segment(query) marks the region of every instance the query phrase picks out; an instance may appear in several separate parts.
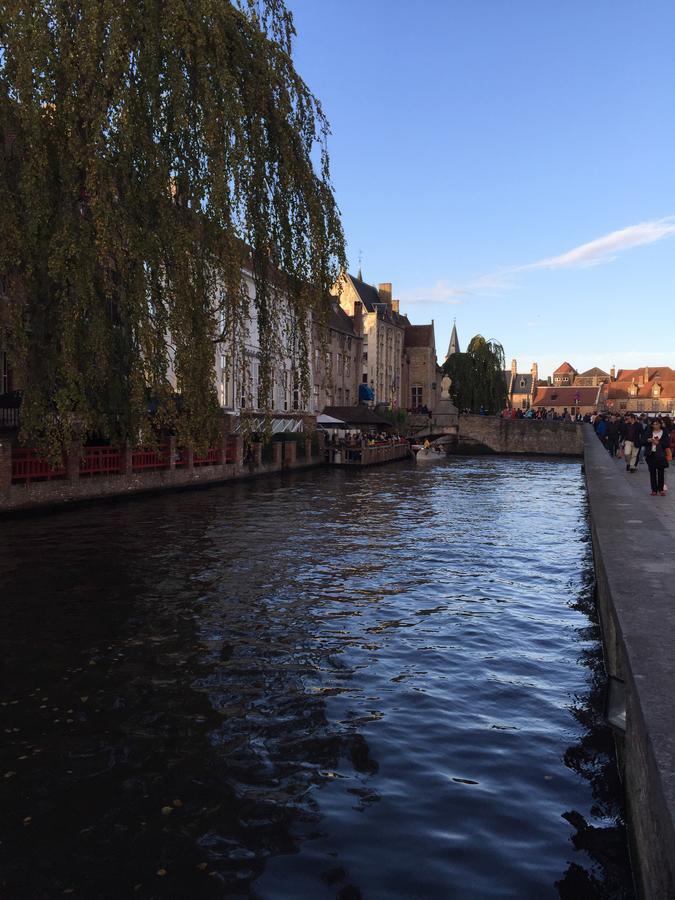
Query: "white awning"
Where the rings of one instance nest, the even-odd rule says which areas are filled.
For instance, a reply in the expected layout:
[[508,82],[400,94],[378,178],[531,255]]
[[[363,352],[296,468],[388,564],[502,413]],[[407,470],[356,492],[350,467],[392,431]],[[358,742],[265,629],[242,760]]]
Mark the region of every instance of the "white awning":
[[319,414],[316,419],[317,425],[325,427],[337,427],[335,428],[343,427],[347,424],[344,421],[325,414]]

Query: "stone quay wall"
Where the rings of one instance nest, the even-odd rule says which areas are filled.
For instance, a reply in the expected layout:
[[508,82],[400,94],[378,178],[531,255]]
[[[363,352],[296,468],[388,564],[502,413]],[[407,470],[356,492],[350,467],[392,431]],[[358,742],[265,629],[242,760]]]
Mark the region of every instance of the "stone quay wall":
[[124,465],[121,474],[87,475],[80,471],[81,449],[77,448],[67,456],[63,476],[40,480],[30,480],[20,484],[13,480],[12,442],[0,435],[0,513],[61,506],[76,502],[169,489],[182,489],[215,483],[244,479],[291,470],[301,470],[322,464],[324,453],[322,444],[313,447],[311,438],[307,437],[298,453],[299,441],[272,442],[265,450],[261,443],[251,443],[250,452],[245,456],[243,439],[239,437],[232,439],[224,437],[223,441],[232,440],[233,452],[227,453],[224,442],[220,458],[232,461],[207,464],[195,463],[194,455],[188,451],[186,460],[177,466],[174,439],[170,442],[167,467],[153,470],[132,471],[132,448],[128,445],[123,448]]
[[568,456],[579,457],[583,456],[583,433],[581,423],[528,419],[508,419],[499,417],[461,414],[459,418],[458,440],[454,450],[459,453],[474,454],[482,453]]
[[672,900],[675,896],[675,615],[674,610],[675,554],[672,528],[660,516],[668,511],[654,505],[674,502],[671,498],[649,497],[644,470],[634,477],[643,480],[645,492],[634,492],[595,435],[591,425],[584,428],[585,467],[597,585],[597,598],[608,674],[624,683],[626,710],[626,736],[616,738],[622,764],[635,871],[640,896],[654,900]]

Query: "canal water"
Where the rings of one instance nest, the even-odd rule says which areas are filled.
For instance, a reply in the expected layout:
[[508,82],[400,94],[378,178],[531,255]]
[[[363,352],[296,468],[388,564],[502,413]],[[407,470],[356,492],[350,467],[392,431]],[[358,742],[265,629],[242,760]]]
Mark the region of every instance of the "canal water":
[[593,575],[583,480],[578,462],[459,458],[426,467],[406,463],[358,472],[318,471],[252,483],[89,506],[52,515],[0,521],[1,898],[204,898],[229,896],[271,898],[628,898],[633,896],[611,734],[601,721],[604,673],[592,595]]

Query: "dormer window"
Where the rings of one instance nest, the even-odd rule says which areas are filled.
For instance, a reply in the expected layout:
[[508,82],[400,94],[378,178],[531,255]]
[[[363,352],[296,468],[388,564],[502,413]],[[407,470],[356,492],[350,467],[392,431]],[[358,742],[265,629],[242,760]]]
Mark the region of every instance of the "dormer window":
[[652,395],[655,397],[659,397],[660,393],[660,389],[659,385],[654,385],[653,389],[652,390]]
[[634,384],[632,384],[629,389],[630,395],[631,397],[635,397],[637,393],[637,386]]
[[525,379],[521,379],[520,382],[520,386],[521,388],[525,388],[526,384]]

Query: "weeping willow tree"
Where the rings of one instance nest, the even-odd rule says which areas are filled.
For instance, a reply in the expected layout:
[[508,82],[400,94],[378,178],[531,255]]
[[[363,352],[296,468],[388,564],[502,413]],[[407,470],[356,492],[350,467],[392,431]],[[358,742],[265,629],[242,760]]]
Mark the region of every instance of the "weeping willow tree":
[[[7,1],[0,8],[0,234],[0,346],[7,346],[22,394],[22,437],[55,449],[93,432],[115,438],[147,433],[149,408],[155,425],[171,426],[187,444],[203,443],[216,428],[218,407],[214,383],[215,342],[222,339],[234,345],[240,379],[246,380],[245,350],[250,320],[256,318],[259,337],[259,398],[263,406],[271,404],[274,374],[284,349],[293,349],[295,381],[307,396],[310,325],[324,313],[325,295],[344,266],[344,240],[331,185],[326,142],[329,127],[318,102],[293,68],[292,55],[293,20],[281,0],[43,0],[39,3]],[[245,268],[256,285],[252,300],[242,275]],[[292,333],[280,325],[281,308]]]
[[460,411],[479,412],[481,405],[487,413],[495,413],[501,411],[507,404],[507,389],[504,377],[505,361],[503,346],[495,340],[486,340],[482,335],[475,335],[471,340],[465,353],[456,353],[449,356],[443,367],[444,374],[448,375],[451,380],[450,392],[454,403]]

